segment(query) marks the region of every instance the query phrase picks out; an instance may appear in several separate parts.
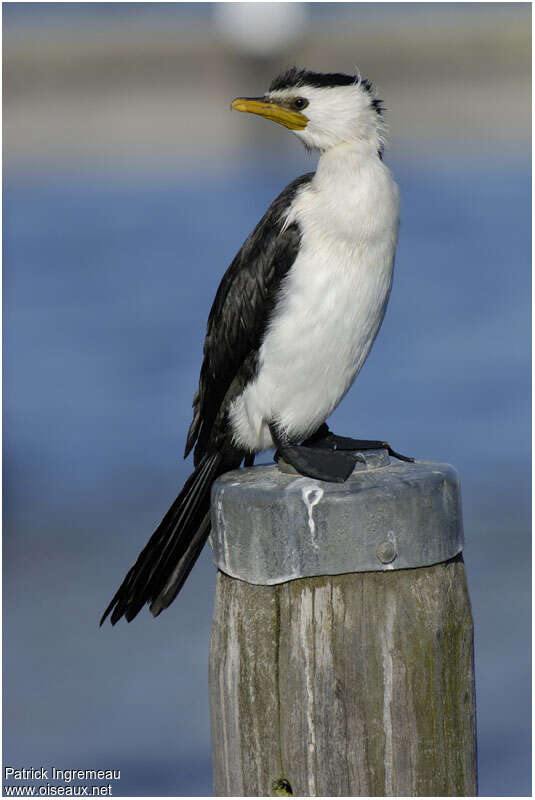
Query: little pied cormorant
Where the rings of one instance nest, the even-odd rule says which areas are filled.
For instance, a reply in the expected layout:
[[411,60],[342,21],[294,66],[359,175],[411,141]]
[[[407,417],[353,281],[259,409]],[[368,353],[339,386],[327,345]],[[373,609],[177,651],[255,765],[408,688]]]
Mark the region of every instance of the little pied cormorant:
[[382,158],[385,133],[382,106],[371,83],[354,75],[316,73],[293,68],[277,77],[263,97],[234,99],[232,109],[261,115],[290,129],[307,148],[321,151],[316,172],[295,179],[280,193],[244,244],[221,281],[208,320],[199,387],[193,400],[194,414],[187,438],[185,458],[194,447],[194,470],[105,611],[101,624],[110,613],[113,625],[123,616],[130,622],[146,602],[155,616],[174,600],[204,546],[210,530],[210,487],[222,472],[253,463],[255,454],[272,447],[300,473],[317,479],[344,481],[362,456],[349,451],[387,445],[383,442],[348,439],[331,434],[325,422],[352,385],[368,354],[382,322],[390,292],[399,221],[399,190]]

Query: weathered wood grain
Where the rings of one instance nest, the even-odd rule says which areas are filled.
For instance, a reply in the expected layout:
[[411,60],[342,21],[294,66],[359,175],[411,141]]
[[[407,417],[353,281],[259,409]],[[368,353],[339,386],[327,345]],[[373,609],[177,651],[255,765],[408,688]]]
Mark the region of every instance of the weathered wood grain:
[[300,579],[276,586],[255,586],[218,573],[210,659],[210,688],[215,790],[216,796],[268,796],[287,792],[284,783],[276,790],[273,783],[285,779],[296,796],[464,796],[476,794],[475,703],[473,673],[473,627],[463,561],[459,558],[426,568]]

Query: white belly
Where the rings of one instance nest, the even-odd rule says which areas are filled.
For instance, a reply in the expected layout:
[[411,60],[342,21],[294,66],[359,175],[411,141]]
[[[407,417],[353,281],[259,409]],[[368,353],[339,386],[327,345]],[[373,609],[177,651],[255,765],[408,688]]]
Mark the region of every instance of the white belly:
[[372,267],[364,260],[340,258],[340,253],[331,252],[329,259],[311,273],[312,262],[305,247],[288,275],[281,299],[260,352],[258,375],[231,407],[230,416],[237,443],[255,450],[267,449],[273,446],[267,423],[275,422],[292,438],[299,440],[314,432],[336,407],[351,385],[367,357],[385,313],[392,279],[392,262]]
[[[397,214],[389,230],[364,230],[358,223],[351,227],[351,237],[346,231],[332,230],[324,213],[314,223],[309,212],[304,219],[300,252],[284,282],[279,300],[259,354],[259,367],[257,376],[231,405],[229,413],[235,444],[258,452],[274,446],[267,424],[274,422],[293,440],[298,441],[313,433],[334,410],[350,387],[366,359],[383,319],[391,287],[397,228]],[[312,201],[304,195],[301,199],[308,203],[308,212]]]

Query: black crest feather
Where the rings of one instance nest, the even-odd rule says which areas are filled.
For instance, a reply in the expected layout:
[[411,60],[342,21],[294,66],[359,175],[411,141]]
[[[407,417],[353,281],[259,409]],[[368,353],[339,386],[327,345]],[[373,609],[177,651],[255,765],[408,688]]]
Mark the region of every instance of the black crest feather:
[[304,86],[321,87],[329,87],[350,85],[358,82],[358,76],[339,73],[318,73],[310,71],[294,66],[283,72],[273,80],[268,91],[273,91]]

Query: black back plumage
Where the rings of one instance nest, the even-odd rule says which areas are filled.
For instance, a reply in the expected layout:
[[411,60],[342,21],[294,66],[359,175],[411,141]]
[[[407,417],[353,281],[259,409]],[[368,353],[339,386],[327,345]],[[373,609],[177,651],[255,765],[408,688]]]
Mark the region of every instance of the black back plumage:
[[185,457],[196,443],[195,458],[196,465],[206,452],[224,446],[229,436],[225,414],[231,400],[239,394],[245,385],[255,375],[257,355],[283,280],[295,260],[299,249],[301,235],[298,224],[293,223],[284,228],[284,212],[288,210],[299,189],[311,181],[314,173],[308,173],[291,182],[271,205],[264,216],[244,243],[222,279],[209,316],[198,392],[194,399],[194,417],[188,434]]
[[311,181],[313,172],[291,182],[273,203],[240,250],[222,279],[209,316],[198,392],[194,399],[194,418],[189,430],[185,457],[195,444],[195,469],[128,573],[102,616],[101,623],[109,616],[113,625],[123,616],[130,622],[147,602],[153,614],[157,615],[172,602],[181,588],[203,547],[210,531],[210,492],[213,481],[224,472],[238,467],[246,454],[234,448],[226,417],[229,403],[255,374],[257,355],[282,282],[297,257],[301,235],[296,223],[284,228],[284,216],[300,188]]

